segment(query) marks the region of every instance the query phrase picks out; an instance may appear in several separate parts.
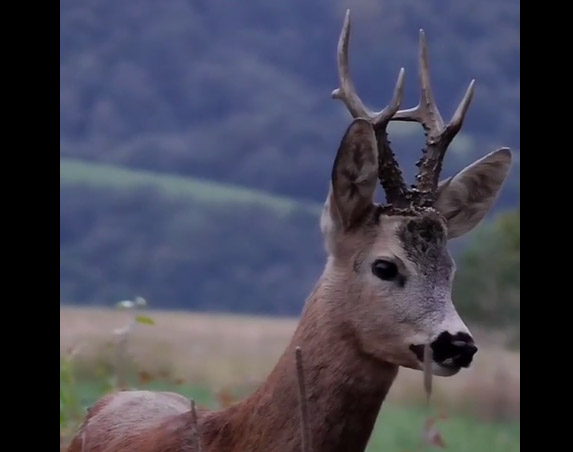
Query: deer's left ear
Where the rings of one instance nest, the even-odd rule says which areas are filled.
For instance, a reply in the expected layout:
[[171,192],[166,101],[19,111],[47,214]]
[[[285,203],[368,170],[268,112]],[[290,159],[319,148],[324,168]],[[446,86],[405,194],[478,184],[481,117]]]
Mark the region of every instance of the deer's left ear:
[[472,163],[456,175],[440,182],[438,188],[437,199],[434,206],[447,219],[448,233],[448,239],[458,237],[468,232],[478,225],[490,210],[507,176],[511,163],[511,151],[507,148],[501,148]]
[[337,224],[340,230],[346,231],[355,225],[360,219],[366,210],[371,206],[378,179],[378,172],[377,147],[375,133],[369,121],[358,117],[352,121],[341,141],[333,167],[331,178],[331,190],[327,201],[329,213],[333,222]]

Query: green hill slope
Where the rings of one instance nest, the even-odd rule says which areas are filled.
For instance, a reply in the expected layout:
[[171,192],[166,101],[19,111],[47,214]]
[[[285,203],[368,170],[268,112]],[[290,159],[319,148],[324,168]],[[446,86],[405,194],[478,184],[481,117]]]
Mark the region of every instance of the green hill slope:
[[281,214],[286,214],[296,211],[318,214],[321,208],[320,204],[299,202],[285,197],[275,196],[256,190],[192,178],[132,169],[69,158],[62,158],[60,162],[60,184],[76,184],[111,189],[133,189],[145,187],[152,187],[168,197],[185,198],[200,202],[220,204],[234,204],[238,203],[257,204]]

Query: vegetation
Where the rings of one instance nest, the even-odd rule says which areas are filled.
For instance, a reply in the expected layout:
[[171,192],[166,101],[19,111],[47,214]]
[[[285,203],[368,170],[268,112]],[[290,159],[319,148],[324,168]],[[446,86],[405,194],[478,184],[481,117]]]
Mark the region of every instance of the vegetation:
[[[486,450],[493,452],[520,452],[520,426],[518,421],[508,420],[493,422],[480,420],[474,416],[457,413],[437,421],[437,426],[447,450],[457,450],[467,452],[482,452]],[[422,405],[407,405],[388,403],[383,406],[379,419],[372,436],[367,452],[402,452],[407,450],[424,452],[438,449],[424,444],[421,432],[428,417],[428,410]],[[137,387],[161,390],[173,390],[197,401],[198,404],[213,408],[222,407],[227,402],[225,392],[216,393],[209,389],[199,386],[174,386],[168,382],[159,381],[152,383],[138,384]],[[103,383],[82,384],[66,390],[76,392],[87,407],[107,391]],[[64,445],[73,432],[80,418],[65,418],[62,440]],[[81,414],[86,413],[82,407]]]
[[515,210],[500,215],[497,221],[486,225],[477,234],[462,256],[458,264],[460,269],[456,277],[454,296],[466,316],[474,321],[489,326],[508,329],[512,332],[511,343],[515,346],[519,346],[520,316],[520,210]]
[[258,204],[239,204],[230,199],[228,203],[205,203],[192,198],[169,197],[150,187],[121,190],[71,184],[60,187],[60,295],[62,301],[86,304],[107,302],[140,294],[162,308],[188,308],[198,310],[296,314],[321,271],[324,259],[317,215],[301,209],[287,211]]
[[321,207],[318,203],[298,202],[291,199],[237,186],[228,186],[221,183],[148,171],[138,171],[111,165],[91,163],[81,160],[62,158],[60,162],[60,182],[66,185],[79,185],[98,188],[129,189],[134,189],[150,187],[169,197],[189,199],[206,204],[222,204],[226,207],[233,206],[240,208],[240,204],[258,205],[269,210],[271,214],[287,215],[292,212],[319,214]]
[[[104,393],[124,386],[175,391],[195,400],[197,404],[214,408],[226,406],[248,395],[273,366],[295,328],[297,319],[275,319],[259,317],[203,315],[154,311],[138,314],[98,309],[60,308],[60,433],[63,446],[85,414],[85,409]],[[381,412],[369,446],[368,452],[388,451],[402,452],[407,450],[424,452],[434,450],[428,443],[445,443],[447,450],[516,452],[520,451],[519,396],[519,355],[498,349],[491,339],[491,334],[477,331],[478,339],[483,345],[473,368],[451,379],[435,380],[432,408],[425,407],[421,373],[402,369]],[[122,333],[127,332],[130,325],[128,347],[120,348]],[[122,382],[117,374],[125,374],[128,378]],[[425,425],[433,419],[436,425]],[[134,324],[137,317],[144,320]]]
[[[337,87],[336,47],[346,7],[352,10],[351,59],[354,79],[366,103],[380,108],[390,99],[400,66],[406,69],[405,107],[417,103],[417,82],[418,28],[426,29],[431,53],[432,80],[443,115],[449,118],[472,77],[476,79],[476,94],[462,134],[456,139],[445,163],[445,173],[452,173],[497,146],[508,145],[519,155],[520,61],[520,3],[514,0],[481,0],[426,2],[415,0],[385,0],[377,2],[358,0],[314,0],[311,9],[304,0],[230,2],[226,0],[137,0],[85,2],[62,0],[60,10],[60,153],[64,156],[209,179],[322,203],[333,157],[349,117],[341,102],[330,99],[330,92]],[[411,124],[391,128],[391,137],[411,181],[423,138],[421,127]],[[519,170],[514,168],[499,206],[514,205],[519,197]]]

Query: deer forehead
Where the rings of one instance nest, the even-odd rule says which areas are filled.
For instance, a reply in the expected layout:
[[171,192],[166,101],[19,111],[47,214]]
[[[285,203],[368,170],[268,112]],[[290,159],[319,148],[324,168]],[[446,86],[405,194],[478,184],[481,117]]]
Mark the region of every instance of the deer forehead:
[[447,275],[451,272],[454,264],[446,248],[447,240],[447,231],[445,223],[438,215],[430,214],[418,216],[394,216],[381,214],[379,218],[377,239],[375,242],[373,252],[380,257],[390,257],[394,256],[402,259],[411,270],[417,273]]

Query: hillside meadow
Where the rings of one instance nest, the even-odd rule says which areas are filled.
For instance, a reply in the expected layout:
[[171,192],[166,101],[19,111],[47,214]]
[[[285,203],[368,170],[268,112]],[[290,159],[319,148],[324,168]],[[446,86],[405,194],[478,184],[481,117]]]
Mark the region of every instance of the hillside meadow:
[[[144,314],[153,320],[153,325],[137,324],[130,335],[127,345],[128,360],[122,360],[122,374],[126,375],[129,386],[173,390],[184,394],[209,407],[224,406],[247,395],[265,378],[288,342],[297,324],[297,319],[230,315],[194,314],[178,311],[151,311]],[[480,348],[473,367],[452,378],[435,378],[431,407],[424,406],[422,375],[418,372],[402,369],[383,407],[369,446],[368,452],[389,451],[401,452],[432,450],[422,445],[422,430],[429,416],[438,417],[437,426],[448,450],[475,452],[520,451],[520,354],[499,348],[505,334],[474,330]],[[113,331],[128,324],[132,314],[111,309],[66,307],[60,306],[60,434],[62,447],[84,413],[84,408],[118,383],[118,343]]]
[[263,191],[230,184],[226,184],[190,177],[184,177],[171,174],[158,173],[153,171],[135,170],[125,167],[111,165],[70,158],[60,158],[60,184],[67,185],[77,185],[120,190],[147,187],[152,187],[162,194],[174,198],[191,199],[200,202],[212,204],[256,204],[280,215],[285,215],[294,211],[300,211],[318,215],[322,207],[317,203],[295,201],[287,197],[269,194]]

